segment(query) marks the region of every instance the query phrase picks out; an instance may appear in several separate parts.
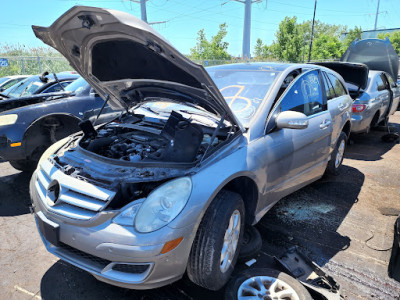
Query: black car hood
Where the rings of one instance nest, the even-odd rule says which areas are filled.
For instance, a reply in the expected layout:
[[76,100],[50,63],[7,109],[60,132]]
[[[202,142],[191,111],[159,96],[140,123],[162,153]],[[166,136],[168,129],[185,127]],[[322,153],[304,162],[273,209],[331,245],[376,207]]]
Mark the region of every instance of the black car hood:
[[202,101],[194,103],[217,115],[224,116],[243,130],[243,128],[230,109],[213,81],[203,67],[191,61],[169,44],[165,39],[146,23],[128,13],[100,8],[81,6],[75,6],[62,15],[49,27],[32,26],[35,35],[45,43],[53,47],[65,56],[73,68],[104,98],[109,98],[108,104],[115,109],[126,109],[144,101],[140,96],[127,98],[120,96],[130,90],[134,90],[136,86],[145,83],[172,83],[175,90],[178,86],[194,88],[202,91],[205,96]]
[[362,63],[368,66],[369,70],[377,70],[386,72],[392,76],[393,80],[397,80],[399,64],[399,59],[397,54],[393,47],[388,38],[384,40],[380,39],[372,39],[356,40],[351,44],[343,55],[341,61],[345,62]]
[[66,91],[61,92],[45,93],[34,95],[17,98],[9,98],[2,100],[0,100],[0,113],[6,112],[6,111],[10,110],[29,105],[40,103],[51,97],[60,98],[62,98],[67,97],[71,95],[71,92],[67,91]]
[[323,66],[332,70],[340,74],[343,78],[345,82],[351,83],[357,86],[361,89],[365,89],[367,86],[369,69],[367,65],[359,63],[335,62],[313,62],[312,64]]

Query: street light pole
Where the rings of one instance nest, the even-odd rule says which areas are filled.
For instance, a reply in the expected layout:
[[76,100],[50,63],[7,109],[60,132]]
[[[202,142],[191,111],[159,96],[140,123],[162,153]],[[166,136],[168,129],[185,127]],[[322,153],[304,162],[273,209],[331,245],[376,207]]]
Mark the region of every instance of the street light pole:
[[377,28],[377,24],[379,12],[380,0],[378,0],[378,2],[375,21],[374,28],[375,31]]
[[313,16],[312,27],[310,41],[309,53],[308,62],[310,62],[311,58],[311,54],[313,39],[314,28],[315,18],[316,8],[317,4],[317,0],[315,0],[314,12]]

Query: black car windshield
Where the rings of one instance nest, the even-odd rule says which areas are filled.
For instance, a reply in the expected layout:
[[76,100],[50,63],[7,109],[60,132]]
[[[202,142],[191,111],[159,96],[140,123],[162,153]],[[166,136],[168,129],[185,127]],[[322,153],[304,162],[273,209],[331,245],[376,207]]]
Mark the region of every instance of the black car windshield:
[[219,66],[217,67],[211,67],[206,69],[217,86],[231,109],[236,116],[245,127],[248,127],[257,110],[257,109],[280,72],[278,71],[267,68],[257,68],[259,69],[251,68],[236,68]]
[[3,92],[3,93],[11,98],[23,97],[24,96],[29,96],[35,93],[44,83],[39,78],[39,76],[31,76],[23,81],[11,87]]
[[65,87],[65,91],[68,91],[73,93],[76,95],[78,95],[85,90],[85,88],[89,85],[83,77],[81,77],[76,80],[72,82],[72,83]]

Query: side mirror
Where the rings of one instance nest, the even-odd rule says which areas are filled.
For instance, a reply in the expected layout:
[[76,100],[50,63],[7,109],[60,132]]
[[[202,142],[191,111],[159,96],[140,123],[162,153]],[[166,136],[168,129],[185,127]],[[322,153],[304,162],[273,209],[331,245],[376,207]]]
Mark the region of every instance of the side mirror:
[[293,111],[286,111],[279,113],[275,120],[276,123],[276,127],[279,129],[285,128],[292,129],[304,129],[308,127],[309,122],[306,115],[302,113]]
[[387,88],[383,85],[379,85],[381,86],[378,86],[377,90],[380,91],[382,91],[386,89]]

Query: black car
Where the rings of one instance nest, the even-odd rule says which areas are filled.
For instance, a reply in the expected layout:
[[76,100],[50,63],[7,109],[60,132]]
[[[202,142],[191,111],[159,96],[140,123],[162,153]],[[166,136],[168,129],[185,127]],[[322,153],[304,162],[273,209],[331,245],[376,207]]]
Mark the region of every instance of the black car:
[[77,74],[72,72],[62,72],[55,75],[45,72],[40,75],[35,75],[31,76],[17,84],[12,86],[5,90],[0,93],[0,99],[4,99],[26,97],[43,93],[51,93],[61,91],[68,85],[81,76]]
[[[22,171],[30,171],[34,169],[42,153],[53,143],[67,136],[80,130],[78,124],[83,120],[95,120],[104,104],[104,100],[98,96],[86,81],[82,77],[66,87],[66,92],[70,96],[59,99],[47,98],[42,102],[28,105],[0,113],[0,159],[7,160],[15,168]],[[113,119],[121,113],[117,111],[113,111],[110,107],[106,105],[103,110],[101,115],[97,121],[98,124]],[[60,93],[52,93],[59,97]]]

